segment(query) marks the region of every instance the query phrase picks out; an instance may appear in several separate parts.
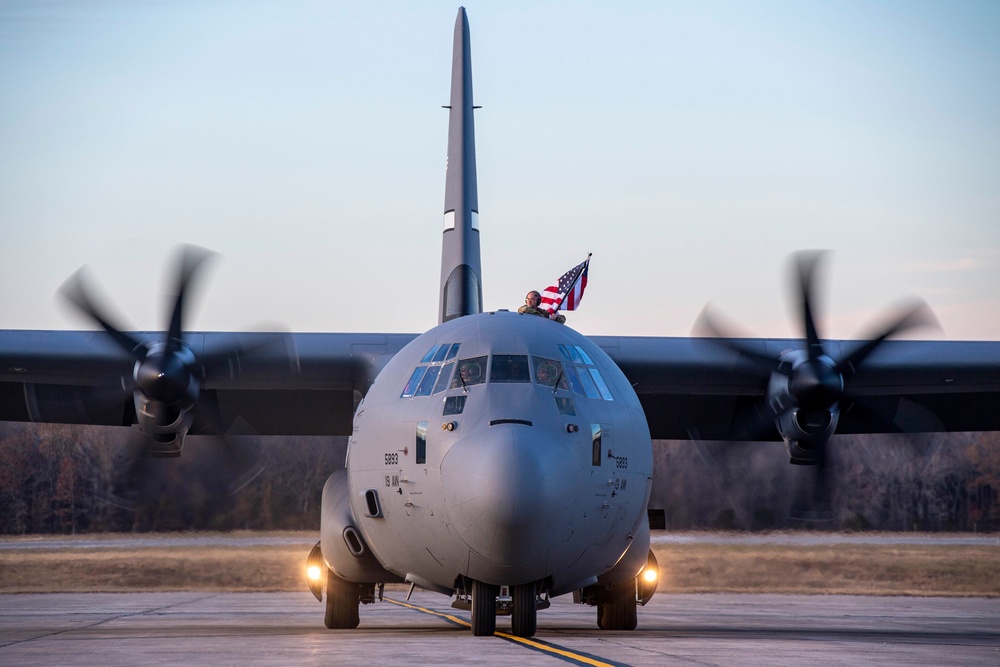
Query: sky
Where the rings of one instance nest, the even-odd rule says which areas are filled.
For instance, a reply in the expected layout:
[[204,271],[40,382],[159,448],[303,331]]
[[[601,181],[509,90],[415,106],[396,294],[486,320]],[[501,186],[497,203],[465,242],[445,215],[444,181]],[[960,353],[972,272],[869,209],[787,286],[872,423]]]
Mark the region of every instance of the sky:
[[[587,335],[687,336],[707,302],[748,336],[800,336],[790,292],[789,256],[798,249],[830,249],[822,267],[821,335],[834,339],[862,336],[889,306],[912,294],[926,298],[943,326],[911,334],[920,338],[1000,341],[1000,2],[831,2],[469,2],[473,64],[485,309],[517,308],[528,290],[543,288],[593,252],[587,295],[567,323]],[[190,330],[421,332],[437,321],[451,45],[457,3],[400,2],[8,0],[0,8],[0,328],[87,329],[90,325],[55,296],[61,283],[84,264],[129,329],[163,329],[172,253],[183,242],[217,251],[188,319]]]

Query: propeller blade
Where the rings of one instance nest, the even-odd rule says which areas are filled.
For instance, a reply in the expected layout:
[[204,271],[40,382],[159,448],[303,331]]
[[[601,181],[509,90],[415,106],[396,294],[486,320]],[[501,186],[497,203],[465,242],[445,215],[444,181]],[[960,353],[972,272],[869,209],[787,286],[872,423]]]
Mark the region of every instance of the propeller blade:
[[113,323],[110,316],[96,304],[87,287],[87,269],[83,267],[71,275],[59,288],[60,294],[79,310],[108,333],[123,350],[141,360],[145,355],[145,344],[126,333],[118,326]]
[[212,251],[194,245],[185,245],[180,248],[178,260],[177,279],[174,297],[174,302],[170,318],[166,341],[167,351],[172,353],[178,350],[182,341],[184,330],[183,326],[185,302],[191,282],[198,271],[205,263],[209,259],[217,255]]
[[179,459],[152,458],[147,455],[149,438],[135,431],[126,442],[120,444],[114,456],[115,462],[104,490],[98,494],[105,500],[118,507],[139,512],[136,521],[148,520],[163,503],[195,512],[207,506],[225,508],[233,496],[252,482],[265,470],[266,461],[257,439],[252,437],[190,436],[185,446],[185,455]]
[[206,345],[199,359],[207,378],[232,377],[251,368],[260,367],[296,374],[300,371],[300,363],[294,340],[290,332],[276,330],[271,332],[243,333],[233,337],[226,337]]
[[833,497],[836,481],[828,450],[828,445],[823,446],[819,465],[801,466],[793,466],[799,468],[800,482],[797,500],[790,506],[789,515],[791,519],[811,524],[831,522],[834,518]]
[[809,358],[812,360],[825,353],[816,327],[813,311],[814,295],[813,283],[817,266],[822,258],[826,255],[828,251],[814,250],[796,253],[795,258],[797,272],[801,314],[803,325],[803,329],[806,339]]
[[692,329],[693,334],[702,338],[706,341],[738,353],[749,360],[760,369],[764,376],[778,370],[780,363],[778,359],[767,355],[739,341],[746,337],[735,332],[735,328],[729,324],[723,324],[716,314],[712,313],[710,306],[706,305],[699,315]]
[[899,308],[897,313],[893,318],[887,318],[890,323],[877,329],[871,337],[848,354],[838,365],[838,370],[845,370],[852,374],[857,374],[857,368],[883,341],[909,329],[924,326],[939,326],[938,320],[929,306],[923,299],[915,298],[910,302]]

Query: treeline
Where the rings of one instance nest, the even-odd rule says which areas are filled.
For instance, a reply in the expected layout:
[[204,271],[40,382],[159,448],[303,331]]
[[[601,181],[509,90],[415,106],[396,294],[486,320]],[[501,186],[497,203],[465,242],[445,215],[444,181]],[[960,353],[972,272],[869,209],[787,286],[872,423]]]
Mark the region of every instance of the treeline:
[[[667,529],[703,528],[753,530],[800,528],[903,531],[992,531],[1000,529],[1000,432],[937,434],[835,436],[828,446],[827,490],[817,492],[818,476],[816,467],[790,465],[782,443],[749,443],[660,441],[654,449],[654,480],[650,506],[663,509]],[[803,508],[821,516],[822,520],[803,520]]]
[[[140,434],[114,428],[0,423],[0,534],[256,529],[318,529],[321,491],[326,478],[345,463],[346,437],[189,437],[179,459],[144,459]],[[763,530],[803,527],[864,530],[989,531],[1000,529],[1000,432],[903,436],[836,436],[830,446],[828,488],[817,494],[815,468],[791,466],[781,443],[654,441],[654,479],[649,507],[663,510],[666,528]],[[822,498],[822,521],[803,520],[802,508],[813,509],[818,496]]]
[[345,463],[346,437],[187,437],[182,454],[178,459],[148,459],[143,456],[142,436],[124,429],[106,427],[0,423],[0,534],[258,529],[318,529],[322,486],[329,475]]

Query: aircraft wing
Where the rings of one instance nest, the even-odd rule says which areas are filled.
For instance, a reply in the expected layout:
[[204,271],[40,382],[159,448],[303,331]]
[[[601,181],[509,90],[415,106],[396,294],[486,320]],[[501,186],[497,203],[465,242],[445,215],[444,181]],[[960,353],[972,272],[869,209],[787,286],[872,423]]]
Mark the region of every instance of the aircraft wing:
[[[268,435],[349,435],[354,409],[385,362],[415,336],[411,334],[243,333],[209,332],[186,334],[186,340],[198,358],[215,358],[213,365],[204,367],[203,391],[191,433],[229,432]],[[601,337],[592,338],[615,361],[633,385],[645,411],[653,439],[780,440],[768,404],[768,378],[744,355],[703,338]],[[1000,430],[1000,342],[886,341],[849,380],[851,400],[841,416],[837,433],[866,433]],[[128,355],[102,331],[0,331],[0,420],[128,426],[137,422],[131,387],[132,365]],[[741,346],[775,358],[786,349],[803,346],[801,341],[781,339],[740,339]],[[858,344],[854,341],[824,341],[830,356],[845,355]],[[146,342],[162,334],[138,333],[136,339]]]
[[[199,367],[203,376],[202,389],[191,434],[227,431],[239,434],[282,435],[350,435],[354,408],[384,363],[414,337],[406,334],[187,333],[184,338],[198,360],[212,358],[212,364]],[[105,332],[8,330],[0,332],[0,420],[125,426],[137,423],[132,388],[133,360]],[[135,339],[143,343],[159,339],[163,334],[137,333]]]
[[[836,433],[940,432],[945,431],[1000,431],[1000,342],[886,341],[845,380],[850,398],[844,407]],[[645,412],[653,439],[780,440],[768,405],[768,378],[747,356],[706,338],[593,337],[594,342],[606,351],[633,384]],[[739,339],[740,347],[774,359],[788,348],[803,348],[803,341],[780,339]],[[860,343],[856,341],[823,341],[827,353],[835,360],[847,357]]]

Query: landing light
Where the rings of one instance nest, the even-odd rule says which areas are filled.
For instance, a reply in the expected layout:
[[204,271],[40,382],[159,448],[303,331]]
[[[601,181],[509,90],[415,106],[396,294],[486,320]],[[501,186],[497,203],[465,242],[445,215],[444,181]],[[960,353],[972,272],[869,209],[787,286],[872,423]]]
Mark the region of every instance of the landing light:
[[637,602],[641,605],[646,605],[654,595],[658,586],[659,569],[657,561],[653,552],[649,551],[646,565],[639,574],[636,580],[637,594]]
[[323,597],[324,577],[326,570],[321,549],[321,545],[318,541],[310,552],[306,562],[306,573],[308,587],[310,591],[317,600],[322,602]]

